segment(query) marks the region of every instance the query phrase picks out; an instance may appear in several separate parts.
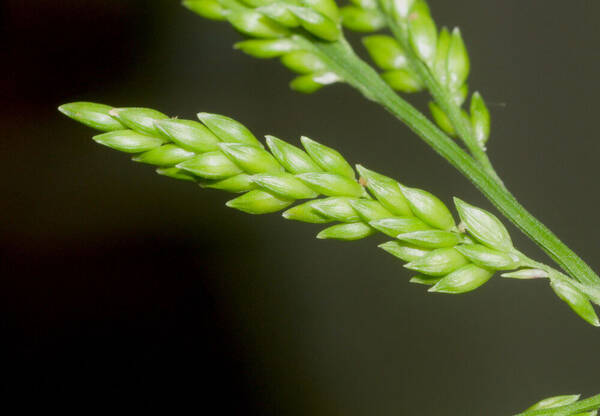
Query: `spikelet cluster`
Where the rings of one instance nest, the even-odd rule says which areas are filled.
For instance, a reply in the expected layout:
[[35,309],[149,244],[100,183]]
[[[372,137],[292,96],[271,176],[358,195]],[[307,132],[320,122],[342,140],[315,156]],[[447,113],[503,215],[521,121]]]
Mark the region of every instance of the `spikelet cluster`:
[[312,93],[327,85],[341,81],[340,77],[334,72],[328,69],[327,65],[316,55],[305,48],[306,40],[330,42],[338,40],[341,35],[341,23],[339,10],[334,0],[185,0],[184,6],[206,18],[216,20],[225,20],[250,39],[235,44],[235,48],[257,58],[280,58],[283,65],[299,75],[290,84],[292,89],[306,93]]
[[[377,0],[353,0],[352,5],[341,7],[342,23],[348,29],[363,32],[374,32],[386,27],[386,17],[393,20],[401,33],[399,39],[388,35],[376,34],[364,37],[363,42],[375,64],[383,71],[382,76],[393,89],[406,93],[414,93],[422,90],[425,84],[414,67],[413,58],[422,62],[457,107],[462,107],[468,96],[468,86],[467,82],[470,70],[470,59],[460,31],[457,27],[450,31],[445,27],[438,31],[435,21],[425,0],[385,0],[378,3]],[[471,124],[476,141],[484,149],[490,135],[490,113],[480,93],[476,92],[471,97],[469,114],[463,110],[463,115]],[[452,136],[456,135],[455,129],[449,118],[435,102],[431,101],[429,105],[434,120],[445,132]]]
[[[266,136],[267,148],[242,124],[226,116],[207,113],[198,114],[199,121],[173,119],[156,110],[143,108],[115,108],[99,104],[80,102],[63,105],[59,109],[66,115],[89,126],[105,132],[94,137],[96,142],[123,152],[134,154],[134,161],[156,166],[159,174],[178,179],[197,182],[200,186],[242,194],[227,202],[227,206],[251,214],[263,214],[283,211],[284,218],[304,222],[330,225],[318,234],[318,238],[352,241],[380,233],[393,238],[379,247],[406,262],[405,267],[417,273],[410,282],[429,285],[432,292],[451,293],[465,293],[480,287],[492,277],[495,271],[512,271],[527,265],[522,255],[514,248],[507,230],[493,214],[455,198],[455,204],[462,222],[457,225],[450,211],[443,202],[427,191],[408,187],[390,178],[358,165],[355,170],[338,151],[305,137],[301,137],[302,149],[272,136]],[[555,292],[588,322],[598,325],[598,319],[587,297],[568,281],[550,279]],[[513,278],[551,277],[542,270],[526,268],[504,275]]]

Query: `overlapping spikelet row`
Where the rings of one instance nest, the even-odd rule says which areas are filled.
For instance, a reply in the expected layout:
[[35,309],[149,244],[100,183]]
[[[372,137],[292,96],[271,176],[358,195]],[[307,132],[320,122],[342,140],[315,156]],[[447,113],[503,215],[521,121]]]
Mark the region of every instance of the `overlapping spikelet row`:
[[[173,119],[155,110],[142,108],[115,108],[99,104],[79,102],[61,106],[60,110],[71,118],[105,132],[94,137],[96,142],[123,152],[135,154],[132,160],[156,166],[158,173],[178,179],[198,182],[201,186],[242,194],[225,205],[250,214],[263,214],[286,210],[282,214],[287,219],[319,224],[338,223],[319,232],[318,239],[358,240],[379,232],[394,238],[379,247],[407,262],[405,267],[418,273],[411,281],[432,286],[431,291],[447,293],[464,293],[475,289],[488,281],[497,270],[508,271],[531,265],[523,255],[515,250],[507,231],[497,218],[488,212],[454,199],[462,222],[458,227],[449,209],[435,196],[425,191],[405,186],[392,179],[361,166],[357,166],[358,177],[352,167],[339,152],[306,137],[301,138],[304,150],[272,136],[266,138],[267,150],[244,125],[226,116],[204,113],[198,115],[200,121]],[[567,282],[552,280],[553,289],[590,323],[598,323],[593,309],[585,295]],[[518,278],[549,277],[544,271],[528,268],[505,276]],[[297,201],[303,202],[290,208]]]
[[341,20],[335,0],[184,0],[184,6],[206,18],[214,20],[226,20],[236,29],[248,37],[248,40],[237,43],[234,47],[258,58],[281,58],[281,63],[299,75],[290,83],[292,89],[310,94],[327,85],[342,81],[341,77],[333,71],[315,54],[306,48],[307,41],[333,42],[341,38]]

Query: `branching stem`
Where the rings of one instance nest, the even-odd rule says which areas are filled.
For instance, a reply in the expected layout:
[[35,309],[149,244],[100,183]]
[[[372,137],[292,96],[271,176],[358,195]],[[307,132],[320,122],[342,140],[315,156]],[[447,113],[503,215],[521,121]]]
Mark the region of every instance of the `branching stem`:
[[348,43],[343,39],[337,42],[319,42],[314,39],[302,38],[306,48],[316,53],[347,82],[360,91],[365,97],[378,103],[403,122],[423,140],[471,181],[500,211],[538,245],[567,272],[594,292],[600,289],[600,279],[590,267],[543,224],[529,213],[501,183],[486,169],[437,127],[424,115],[394,92],[372,68],[356,55]]

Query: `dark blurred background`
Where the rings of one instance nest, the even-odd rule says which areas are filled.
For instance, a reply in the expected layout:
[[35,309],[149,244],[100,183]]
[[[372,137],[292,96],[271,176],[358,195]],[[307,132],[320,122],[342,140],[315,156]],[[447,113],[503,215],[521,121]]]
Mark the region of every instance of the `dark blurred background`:
[[[232,50],[232,43],[241,38],[228,25],[204,20],[183,9],[177,1],[74,0],[50,1],[4,0],[1,6],[0,124],[1,128],[0,317],[0,389],[4,396],[63,401],[85,398],[90,403],[110,403],[123,396],[142,406],[162,401],[204,411],[216,405],[220,414],[277,415],[509,415],[543,397],[576,392],[588,395],[599,392],[600,332],[579,319],[553,295],[545,282],[519,282],[495,279],[476,292],[461,296],[428,295],[424,288],[406,283],[410,276],[395,259],[375,248],[379,237],[351,244],[313,239],[319,227],[283,221],[278,215],[252,217],[223,207],[228,195],[160,177],[150,168],[129,162],[128,157],[92,143],[92,131],[65,118],[55,110],[59,104],[82,99],[120,106],[147,106],[188,119],[201,110],[237,117],[258,135],[273,134],[294,142],[303,133],[339,149],[350,159],[450,200],[455,195],[489,209],[490,205],[473,186],[396,120],[346,86],[334,86],[308,97],[287,89],[291,74],[276,62],[255,60]],[[600,2],[430,0],[437,23],[461,26],[472,58],[471,88],[481,90],[493,111],[493,135],[488,149],[501,175],[520,200],[598,271],[598,242],[598,102],[600,64],[598,21]],[[545,256],[515,229],[511,228],[517,246],[543,260]],[[426,96],[413,98],[424,109]]]

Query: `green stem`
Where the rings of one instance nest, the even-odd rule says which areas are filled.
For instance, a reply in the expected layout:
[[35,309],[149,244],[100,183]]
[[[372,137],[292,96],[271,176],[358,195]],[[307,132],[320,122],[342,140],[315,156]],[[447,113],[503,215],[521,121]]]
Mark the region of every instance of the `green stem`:
[[402,46],[410,63],[412,69],[416,72],[431,94],[434,99],[450,120],[458,135],[463,141],[472,155],[490,175],[502,184],[502,182],[495,170],[487,154],[478,143],[475,137],[472,127],[463,115],[459,106],[457,106],[446,90],[439,83],[427,67],[416,55],[409,43],[406,32],[394,19],[390,14],[384,13],[386,17],[387,23],[392,33]]
[[538,220],[525,210],[510,192],[487,171],[419,111],[395,93],[371,67],[357,56],[345,40],[332,43],[322,42],[300,37],[305,42],[305,46],[318,53],[323,60],[348,83],[362,92],[364,96],[378,103],[403,122],[422,139],[464,175],[509,219],[537,244],[566,271],[582,283],[596,289],[600,288],[600,279],[589,266]]
[[546,409],[531,411],[527,411],[520,413],[514,416],[571,416],[579,413],[593,411],[600,408],[600,394],[577,402],[573,404],[569,405]]

